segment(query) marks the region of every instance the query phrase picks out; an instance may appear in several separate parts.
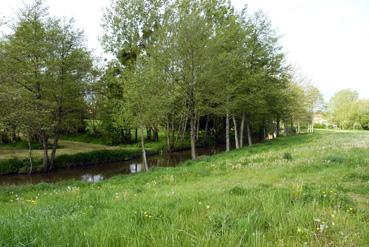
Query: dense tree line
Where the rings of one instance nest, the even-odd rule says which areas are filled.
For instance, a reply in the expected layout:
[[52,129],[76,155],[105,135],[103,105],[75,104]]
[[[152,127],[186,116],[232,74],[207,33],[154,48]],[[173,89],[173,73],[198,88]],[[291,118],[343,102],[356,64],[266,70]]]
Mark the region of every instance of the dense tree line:
[[[261,12],[251,13],[246,8],[240,13],[236,12],[228,1],[217,0],[211,1],[179,1],[141,0],[137,1],[119,0],[113,3],[104,16],[104,25],[103,48],[116,56],[116,60],[110,63],[100,83],[105,92],[98,97],[97,101],[106,108],[111,109],[106,119],[112,120],[116,127],[128,128],[152,129],[155,133],[160,127],[166,130],[169,149],[173,148],[189,128],[191,144],[192,157],[196,159],[196,145],[201,141],[206,143],[210,135],[218,140],[225,140],[227,150],[230,150],[231,132],[237,149],[247,142],[251,146],[253,135],[263,139],[269,134],[279,135],[282,121],[286,134],[300,130],[294,126],[299,121],[312,124],[313,112],[321,98],[319,91],[311,85],[299,85],[293,82],[290,69],[286,62],[277,34],[268,20]],[[199,140],[200,133],[203,139]]]
[[[227,0],[202,1],[198,0],[115,0],[106,10],[103,20],[104,33],[102,37],[102,48],[116,57],[103,68],[95,70],[92,57],[84,45],[82,32],[76,29],[72,21],[50,17],[40,1],[23,9],[13,25],[11,33],[0,39],[0,128],[2,140],[13,139],[20,133],[30,141],[36,140],[44,144],[44,170],[52,170],[59,138],[62,134],[76,132],[81,128],[94,134],[110,139],[111,144],[115,144],[140,141],[146,168],[145,139],[159,140],[159,131],[164,132],[169,152],[188,137],[190,138],[192,158],[196,159],[196,145],[208,145],[210,142],[225,143],[227,151],[233,144],[236,149],[271,136],[276,137],[281,134],[282,124],[285,134],[300,133],[300,126],[308,126],[308,132],[313,130],[312,120],[314,112],[321,100],[320,92],[310,84],[295,83],[291,68],[286,62],[278,36],[267,17],[261,12],[252,13],[246,8],[237,13]],[[47,152],[52,141],[51,155]]]

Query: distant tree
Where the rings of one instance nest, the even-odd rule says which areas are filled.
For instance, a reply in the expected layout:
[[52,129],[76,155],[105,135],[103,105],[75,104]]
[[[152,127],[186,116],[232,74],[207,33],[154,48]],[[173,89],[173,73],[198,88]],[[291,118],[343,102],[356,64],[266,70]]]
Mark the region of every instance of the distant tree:
[[357,91],[352,90],[348,89],[343,90],[339,91],[332,96],[328,104],[328,109],[331,122],[335,124],[340,128],[345,129],[353,128],[355,121],[355,115],[357,115],[356,109],[354,103],[359,100],[359,96]]
[[314,113],[320,110],[321,110],[322,107],[324,103],[323,102],[323,97],[318,88],[309,83],[304,85],[305,96],[304,99],[306,107],[307,112],[308,124],[308,132],[311,132],[310,133],[314,132],[314,124],[313,126]]

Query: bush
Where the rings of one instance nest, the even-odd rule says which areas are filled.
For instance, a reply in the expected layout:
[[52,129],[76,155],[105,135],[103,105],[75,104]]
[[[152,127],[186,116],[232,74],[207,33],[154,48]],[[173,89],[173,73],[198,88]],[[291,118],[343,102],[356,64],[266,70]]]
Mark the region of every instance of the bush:
[[328,126],[323,124],[317,123],[315,125],[314,123],[314,128],[321,129],[326,129],[327,127]]
[[369,114],[365,115],[364,115],[360,117],[360,123],[363,129],[369,130]]
[[5,160],[0,161],[0,174],[7,174],[18,173],[20,169],[26,166],[30,166],[28,162],[24,160],[21,160],[14,158],[13,159]]

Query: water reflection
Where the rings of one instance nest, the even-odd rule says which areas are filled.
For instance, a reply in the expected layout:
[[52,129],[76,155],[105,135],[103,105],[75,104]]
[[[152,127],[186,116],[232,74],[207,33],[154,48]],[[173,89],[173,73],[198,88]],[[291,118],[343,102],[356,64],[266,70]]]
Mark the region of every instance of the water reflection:
[[[30,176],[26,175],[18,175],[0,176],[0,185],[5,184],[36,184],[42,182],[51,183],[60,181],[73,179],[76,180],[80,180],[93,183],[120,174],[128,174],[137,173],[143,171],[143,167],[140,159],[133,160],[116,163],[106,164],[102,164],[90,166],[55,170],[55,171],[48,173],[34,174]],[[158,166],[163,167],[172,167],[191,158],[190,150],[186,150],[170,153],[165,153],[148,157],[148,167],[154,167]],[[201,148],[197,149],[198,155],[210,155],[223,151],[225,147],[219,146],[218,147],[206,148]]]
[[137,173],[142,171],[142,164],[134,163],[135,164],[131,164],[130,167],[130,172],[133,173]]
[[96,175],[86,174],[81,176],[81,181],[83,181],[93,183],[100,181],[104,179],[104,178],[105,177],[100,174]]

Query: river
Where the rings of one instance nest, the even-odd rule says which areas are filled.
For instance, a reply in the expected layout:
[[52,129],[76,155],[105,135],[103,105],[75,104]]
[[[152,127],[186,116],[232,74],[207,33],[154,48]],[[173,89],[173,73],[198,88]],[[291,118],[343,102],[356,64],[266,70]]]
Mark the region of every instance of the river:
[[[47,173],[41,173],[29,175],[8,175],[0,176],[0,185],[9,185],[13,184],[17,185],[24,184],[35,184],[43,182],[49,183],[53,183],[65,180],[79,180],[89,182],[95,182],[112,177],[113,176],[121,174],[130,174],[140,172],[143,168],[141,159],[135,159],[116,163],[94,165],[81,167],[57,169],[57,170]],[[168,153],[164,153],[151,156],[148,157],[148,163],[149,167],[174,167],[184,161],[191,159],[191,155],[190,150],[185,150],[183,151],[179,151]],[[224,151],[224,146],[214,146],[216,147],[198,148],[197,153],[199,156],[204,155],[210,155]]]

